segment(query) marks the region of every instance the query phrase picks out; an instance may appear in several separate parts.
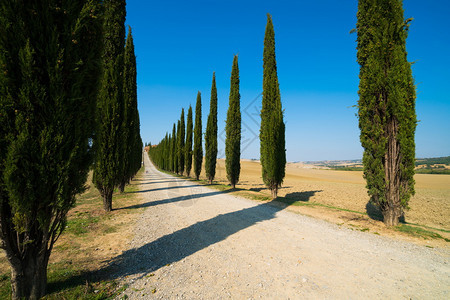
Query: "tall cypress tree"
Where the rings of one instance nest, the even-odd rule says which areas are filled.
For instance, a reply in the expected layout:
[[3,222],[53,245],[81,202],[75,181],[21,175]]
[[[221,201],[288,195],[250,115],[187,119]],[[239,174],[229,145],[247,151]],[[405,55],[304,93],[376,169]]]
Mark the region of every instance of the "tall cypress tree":
[[199,91],[197,95],[196,106],[195,120],[194,133],[194,142],[193,155],[194,173],[198,181],[201,171],[203,157],[202,142],[202,137],[201,102],[201,94]]
[[129,182],[130,178],[137,172],[136,168],[137,162],[139,159],[141,150],[137,153],[136,148],[140,147],[139,118],[137,107],[136,65],[136,61],[131,27],[129,27],[128,33],[125,46],[124,59],[123,84],[124,108],[124,113],[122,125],[122,132],[124,144],[123,146],[122,165],[122,170],[119,188],[120,192],[124,191],[125,184]]
[[187,176],[190,176],[190,173],[192,165],[192,158],[193,152],[192,154],[193,133],[193,114],[191,105],[190,104],[188,111],[187,121],[186,132],[185,153],[185,167]]
[[278,79],[275,52],[275,36],[271,17],[268,13],[264,42],[263,63],[263,93],[261,117],[260,140],[260,157],[262,168],[262,175],[265,185],[271,190],[272,198],[276,199],[278,190],[282,183],[285,176],[286,155],[285,150],[285,125],[283,119],[283,114]]
[[93,182],[103,198],[103,204],[106,211],[112,211],[112,196],[114,189],[120,182],[123,169],[122,164],[124,141],[123,142],[122,126],[124,106],[123,91],[123,80],[122,76],[123,68],[123,57],[125,37],[125,29],[124,25],[126,12],[124,0],[104,0],[104,23],[103,27],[104,37],[103,70],[104,70],[98,101],[97,118],[97,130],[95,140],[95,147],[96,155],[93,178]]
[[239,88],[240,79],[239,78],[238,55],[234,55],[231,77],[230,92],[226,123],[226,150],[225,148],[226,156],[226,166],[227,178],[233,189],[239,181],[240,169],[240,153],[241,131],[240,95]]
[[207,126],[205,136],[205,170],[206,176],[211,185],[215,176],[217,156],[217,134],[218,130],[217,125],[217,91],[216,86],[215,73],[213,73],[212,86],[211,90],[210,111],[207,122]]
[[171,150],[171,160],[170,171],[175,172],[176,170],[176,166],[177,162],[176,161],[177,157],[177,153],[176,136],[176,125],[174,122],[172,131]]
[[66,226],[66,214],[75,202],[75,196],[83,191],[92,157],[91,142],[95,117],[95,100],[97,96],[101,65],[101,37],[100,4],[95,1],[77,1],[69,3],[58,1],[47,1],[45,5],[39,1],[23,1],[1,0],[0,5],[0,248],[4,249],[11,268],[11,283],[12,299],[39,299],[46,294],[48,261],[54,244]]
[[174,172],[178,174],[179,174],[179,157],[180,153],[179,144],[179,140],[178,140],[180,135],[179,135],[181,123],[179,119],[177,122],[176,132],[175,148],[175,158],[174,163],[175,161],[174,168]]
[[410,198],[414,193],[414,179],[415,147],[414,138],[416,125],[415,100],[415,88],[410,64],[407,60],[406,41],[410,20],[404,20],[402,4],[401,0],[360,0],[358,5],[357,22],[357,58],[360,65],[359,102],[359,126],[361,131],[360,138],[364,151],[363,157],[364,173],[371,202],[381,209],[386,226],[397,225]]
[[182,175],[184,171],[185,165],[185,153],[184,149],[185,147],[185,129],[184,112],[184,108],[182,108],[182,110],[180,120],[180,129],[178,133],[178,171],[180,175]]
[[[167,166],[166,170],[168,171],[172,171],[173,161],[173,150],[174,152],[173,145],[173,136],[174,135],[169,134],[168,143],[168,149],[169,149],[167,157]],[[173,134],[174,130],[172,130],[172,134]]]

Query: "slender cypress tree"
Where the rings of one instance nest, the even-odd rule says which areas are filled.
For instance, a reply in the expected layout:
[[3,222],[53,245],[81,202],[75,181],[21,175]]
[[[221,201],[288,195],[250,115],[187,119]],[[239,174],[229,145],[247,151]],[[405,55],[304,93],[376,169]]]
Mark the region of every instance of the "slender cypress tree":
[[[173,145],[173,135],[169,134],[168,143],[168,147],[169,151],[167,157],[167,166],[166,170],[168,171],[172,171],[173,161],[173,150],[174,152]],[[174,131],[175,130],[172,130],[172,134]]]
[[124,60],[123,82],[124,112],[122,126],[123,141],[125,141],[122,150],[123,150],[122,161],[122,172],[120,175],[119,191],[123,193],[125,185],[135,173],[137,154],[135,148],[139,147],[140,134],[136,135],[136,122],[139,122],[137,107],[136,67],[136,60],[134,52],[134,47],[131,27],[129,27],[128,34],[125,45]]
[[415,100],[415,88],[410,64],[407,60],[406,41],[410,20],[404,20],[402,4],[401,0],[360,0],[358,5],[357,22],[357,58],[360,65],[359,102],[359,127],[361,131],[360,138],[364,151],[363,157],[364,173],[371,202],[381,209],[386,226],[397,225],[404,209],[408,207],[408,201],[414,193],[414,179],[415,147],[414,138],[416,125]]
[[180,129],[178,133],[178,171],[180,175],[182,175],[184,171],[185,165],[185,129],[184,112],[184,108],[182,108],[182,110],[180,120]]
[[185,154],[185,166],[187,177],[188,175],[189,178],[192,165],[192,158],[193,152],[192,154],[193,133],[193,114],[191,105],[190,104],[188,111],[187,121],[186,132]]
[[180,156],[179,142],[178,137],[179,139],[180,133],[179,135],[181,123],[179,119],[177,122],[176,132],[175,148],[175,158],[174,163],[175,161],[174,168],[174,172],[178,174],[179,174],[179,154]]
[[239,77],[238,56],[234,55],[231,77],[231,81],[229,101],[229,105],[227,113],[226,128],[226,150],[225,148],[226,156],[226,168],[228,180],[233,189],[239,181],[240,169],[240,153],[241,131],[240,95],[239,88]]
[[96,155],[93,178],[93,182],[103,198],[103,203],[105,211],[112,211],[112,196],[114,189],[120,182],[123,169],[122,164],[124,141],[123,142],[122,126],[124,106],[123,91],[123,80],[122,76],[123,68],[123,57],[125,37],[125,29],[124,25],[126,12],[124,0],[104,0],[104,23],[103,27],[104,37],[103,70],[104,70],[98,101],[97,118],[97,130],[94,143],[95,147]]
[[264,42],[263,65],[263,93],[261,117],[260,140],[260,157],[262,168],[262,175],[264,183],[271,191],[273,200],[277,197],[278,189],[281,185],[285,176],[286,155],[285,150],[285,125],[283,119],[283,114],[278,79],[275,52],[275,36],[271,17],[268,13]]
[[75,202],[75,196],[83,191],[92,157],[91,141],[93,134],[95,107],[101,68],[101,26],[99,1],[76,1],[67,5],[60,1],[47,1],[45,5],[39,1],[23,1],[1,0],[0,5],[0,244],[11,267],[11,299],[39,299],[46,294],[47,280],[47,266],[53,246],[66,226],[66,214]]
[[[136,60],[132,32],[130,27],[126,43],[124,59],[124,91],[126,103],[130,103],[131,112],[130,117],[131,121],[129,126],[131,127],[130,142],[131,146],[129,154],[131,158],[129,165],[129,170],[128,179],[132,179],[141,167],[142,165],[142,156],[143,146],[142,139],[140,135],[140,121],[137,98],[137,77]],[[151,149],[151,144],[149,144],[149,145]]]
[[195,118],[194,137],[193,162],[194,166],[194,171],[197,181],[199,178],[201,171],[203,157],[202,142],[202,137],[201,102],[201,94],[199,91],[197,95],[196,108]]
[[217,156],[217,134],[218,130],[217,125],[217,91],[216,86],[215,73],[213,73],[212,86],[211,90],[210,111],[207,122],[207,126],[205,136],[205,169],[206,177],[211,185],[215,176]]
[[177,153],[176,134],[176,125],[174,122],[172,132],[171,151],[171,160],[170,171],[174,172],[176,171],[176,167],[177,161],[176,163],[177,157]]

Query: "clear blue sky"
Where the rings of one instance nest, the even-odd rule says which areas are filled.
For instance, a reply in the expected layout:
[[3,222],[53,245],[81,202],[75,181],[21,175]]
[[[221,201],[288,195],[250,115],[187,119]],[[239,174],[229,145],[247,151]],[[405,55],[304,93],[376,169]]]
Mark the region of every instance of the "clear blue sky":
[[[272,15],[275,29],[277,64],[283,107],[285,111],[287,160],[293,161],[357,159],[362,157],[355,106],[357,99],[359,66],[356,62],[356,34],[348,34],[356,23],[357,1],[344,0],[302,1],[233,1],[147,1],[127,0],[127,25],[132,26],[138,67],[138,99],[141,123],[141,135],[144,142],[158,143],[179,119],[182,107],[195,106],[197,91],[202,92],[202,119],[205,128],[209,106],[212,72],[216,72],[218,92],[219,157],[224,157],[224,132],[229,93],[231,68],[234,53],[239,55],[242,123],[242,158],[259,158],[259,110],[261,106],[263,43],[267,12]],[[417,113],[419,121],[416,132],[416,157],[450,156],[450,27],[448,21],[450,0],[404,0],[405,18],[414,17],[407,42],[408,59],[415,62],[413,72],[417,86]]]

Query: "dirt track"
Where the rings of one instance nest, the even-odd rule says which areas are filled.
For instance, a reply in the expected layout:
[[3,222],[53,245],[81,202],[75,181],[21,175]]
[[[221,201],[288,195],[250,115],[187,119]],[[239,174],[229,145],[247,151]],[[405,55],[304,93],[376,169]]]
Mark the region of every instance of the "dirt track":
[[289,212],[268,203],[259,203],[225,194],[158,172],[146,158],[146,173],[141,182],[141,191],[146,209],[138,223],[128,250],[112,261],[109,270],[130,286],[124,293],[133,299],[170,298],[190,299],[257,298],[287,299],[312,298],[332,299],[397,298],[431,298],[448,299],[450,295],[450,252],[444,249],[433,249],[357,231],[352,231],[325,222]]

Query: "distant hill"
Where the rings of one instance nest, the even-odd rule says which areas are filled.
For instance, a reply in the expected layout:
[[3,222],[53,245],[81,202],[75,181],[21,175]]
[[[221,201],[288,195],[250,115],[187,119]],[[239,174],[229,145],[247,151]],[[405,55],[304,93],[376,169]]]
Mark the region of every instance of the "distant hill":
[[439,164],[450,165],[450,156],[445,156],[447,157],[428,158],[417,158],[416,161],[416,166],[423,165],[432,165]]
[[[450,155],[445,157],[427,158],[417,158],[415,163],[416,167],[416,173],[423,174],[446,174],[450,175]],[[306,161],[302,163],[304,164],[321,168],[346,171],[363,171],[362,159],[358,159],[356,160],[347,160],[313,161]]]

